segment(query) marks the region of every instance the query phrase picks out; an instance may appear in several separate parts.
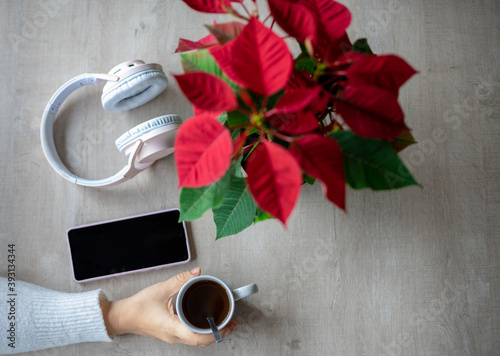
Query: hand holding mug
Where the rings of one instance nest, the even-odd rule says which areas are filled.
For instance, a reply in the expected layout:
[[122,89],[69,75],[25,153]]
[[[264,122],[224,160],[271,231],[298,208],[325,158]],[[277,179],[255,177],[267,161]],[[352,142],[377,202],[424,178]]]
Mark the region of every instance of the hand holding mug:
[[[171,278],[166,281],[158,283],[144,289],[131,297],[115,301],[100,301],[106,326],[110,336],[131,333],[157,338],[169,343],[181,343],[191,345],[205,346],[214,342],[214,337],[209,334],[196,333],[185,327],[178,316],[174,314],[172,300],[185,284],[195,277],[199,276],[201,271],[198,267],[190,271],[184,272]],[[226,325],[219,330],[222,337],[227,336],[239,326],[235,321],[227,320]]]
[[258,292],[258,288],[256,284],[251,284],[232,290],[221,280],[212,276],[205,275],[192,278],[184,284],[173,300],[174,311],[186,328],[198,334],[212,334],[208,318],[213,318],[216,328],[220,330],[226,327],[230,322],[234,313],[235,305],[235,301],[246,297]]

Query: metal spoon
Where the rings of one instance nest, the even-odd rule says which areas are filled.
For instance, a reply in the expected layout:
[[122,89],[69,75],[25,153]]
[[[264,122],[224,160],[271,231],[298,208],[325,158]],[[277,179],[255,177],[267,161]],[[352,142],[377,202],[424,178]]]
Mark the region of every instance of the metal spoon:
[[208,317],[207,319],[211,328],[213,335],[215,339],[216,343],[218,343],[222,341],[222,338],[216,325],[214,321],[213,317]]

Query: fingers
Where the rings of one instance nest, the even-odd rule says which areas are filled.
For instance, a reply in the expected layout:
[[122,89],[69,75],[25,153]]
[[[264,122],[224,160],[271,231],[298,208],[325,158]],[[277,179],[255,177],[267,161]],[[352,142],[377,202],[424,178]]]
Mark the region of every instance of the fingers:
[[[180,342],[186,344],[194,346],[206,346],[215,342],[214,336],[211,334],[200,334],[194,333],[185,328],[179,328],[179,332],[177,336]],[[230,321],[227,326],[220,330],[220,333],[223,339],[224,338],[231,334],[235,330],[238,328],[238,323],[234,321]]]
[[232,320],[227,324],[228,325],[221,330],[220,329],[220,333],[223,338],[227,337],[227,336],[237,329],[239,325],[238,324],[236,321],[232,321]]

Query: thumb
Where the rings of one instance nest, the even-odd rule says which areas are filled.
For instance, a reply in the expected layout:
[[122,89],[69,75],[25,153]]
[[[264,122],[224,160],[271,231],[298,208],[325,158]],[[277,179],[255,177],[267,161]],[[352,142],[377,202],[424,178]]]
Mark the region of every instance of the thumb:
[[168,285],[171,290],[176,292],[180,290],[180,289],[186,282],[195,277],[200,275],[201,274],[201,270],[198,266],[190,271],[186,271],[179,274],[173,277],[171,277],[167,282],[166,280],[166,285]]

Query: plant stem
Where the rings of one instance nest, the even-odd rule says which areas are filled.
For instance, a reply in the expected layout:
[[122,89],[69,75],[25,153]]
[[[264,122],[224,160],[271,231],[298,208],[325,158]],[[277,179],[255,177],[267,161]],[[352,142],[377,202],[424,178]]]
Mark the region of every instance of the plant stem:
[[269,97],[267,96],[263,97],[263,99],[262,104],[260,109],[263,115],[264,115],[265,110],[266,112]]
[[252,17],[251,13],[249,11],[246,6],[245,6],[243,2],[240,3],[243,8],[249,17],[250,18]]
[[255,8],[254,12],[254,16],[258,18],[259,16],[258,4],[256,0],[253,0]]
[[251,124],[238,124],[240,125],[235,125],[228,128],[231,130],[240,129],[245,128],[245,129]]
[[321,62],[318,62],[317,61],[315,70],[313,74],[313,79],[316,83],[317,82],[319,77],[323,74],[324,70],[327,68],[325,64]]
[[269,132],[274,136],[286,142],[291,143],[295,140],[295,139],[296,138],[285,135],[284,135],[273,129],[269,129]]
[[253,151],[261,141],[261,140],[260,136],[259,139],[255,142],[250,150],[247,154],[245,159],[245,161],[247,157],[248,158]]
[[257,109],[249,93],[246,89],[242,88],[239,94],[241,99],[244,103],[246,105],[252,110],[252,113],[250,113],[249,117],[254,113],[258,112],[257,111]]
[[227,13],[236,17],[243,20],[249,21],[251,17],[250,15],[248,18],[242,15],[235,10],[231,8],[230,10],[229,8]]
[[238,107],[238,111],[250,118],[253,114],[252,112],[240,107],[239,109]]
[[234,152],[233,159],[238,159],[243,153],[242,148],[243,148],[246,141],[251,132],[255,127],[255,125],[251,125],[246,128],[246,130],[239,136],[243,136],[245,139],[240,142],[238,147],[236,147],[234,148]]

